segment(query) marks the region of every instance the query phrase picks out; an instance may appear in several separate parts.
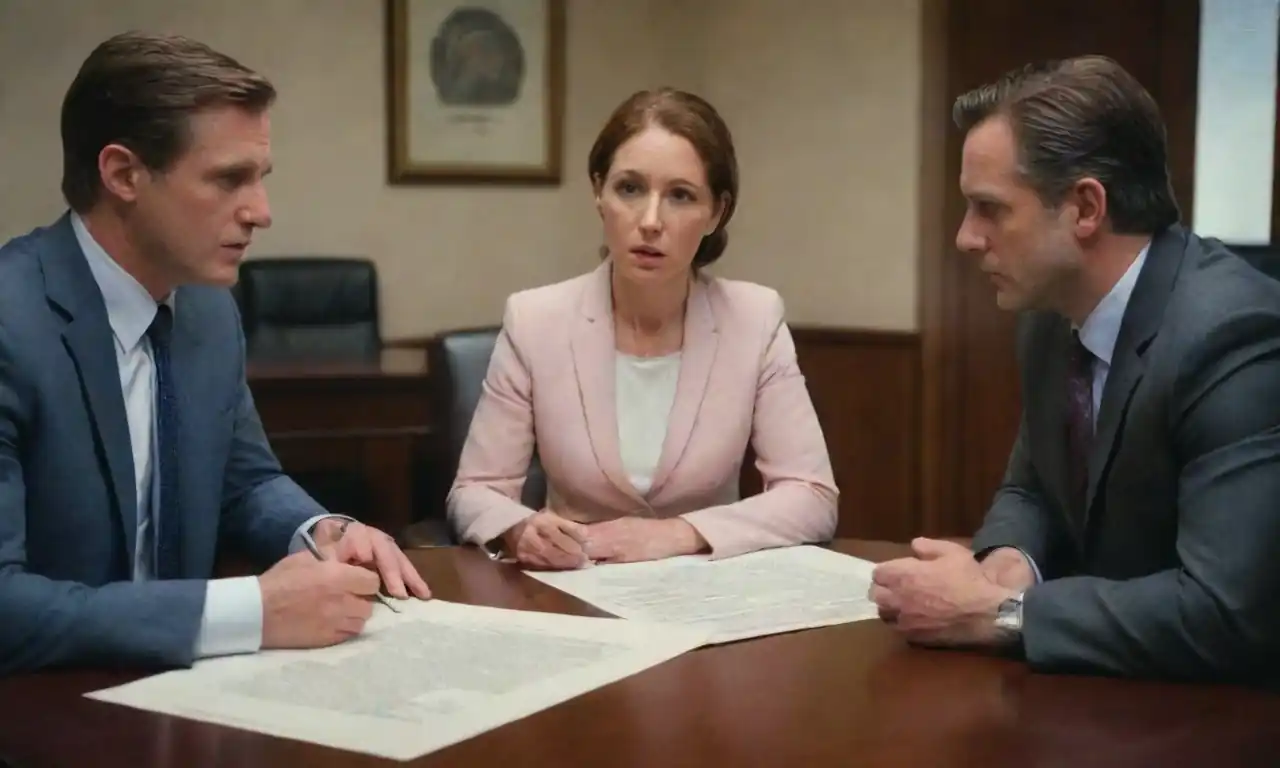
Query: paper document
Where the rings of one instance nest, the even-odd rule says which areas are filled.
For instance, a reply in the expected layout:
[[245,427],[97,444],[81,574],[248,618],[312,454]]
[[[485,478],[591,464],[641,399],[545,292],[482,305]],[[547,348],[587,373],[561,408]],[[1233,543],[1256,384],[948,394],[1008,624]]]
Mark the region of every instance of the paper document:
[[877,606],[867,598],[875,563],[814,546],[796,546],[760,551],[718,561],[700,555],[637,563],[593,565],[578,570],[557,572],[525,571],[529,576],[557,588],[600,609],[623,618],[685,625],[708,631],[710,645],[796,630],[878,618]]
[[705,643],[706,632],[605,618],[591,618],[471,606],[438,600],[399,601],[400,615],[378,605],[362,636],[340,645],[314,650],[273,651],[198,661],[191,669],[173,671],[85,695],[93,699],[398,760],[410,760],[526,716],[661,663]]

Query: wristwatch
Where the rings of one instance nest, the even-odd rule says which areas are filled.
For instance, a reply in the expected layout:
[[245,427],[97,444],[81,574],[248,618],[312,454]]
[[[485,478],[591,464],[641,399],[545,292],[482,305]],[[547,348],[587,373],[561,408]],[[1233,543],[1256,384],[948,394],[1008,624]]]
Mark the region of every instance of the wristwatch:
[[998,605],[995,626],[1003,632],[1017,635],[1021,635],[1023,624],[1023,592],[1004,600]]

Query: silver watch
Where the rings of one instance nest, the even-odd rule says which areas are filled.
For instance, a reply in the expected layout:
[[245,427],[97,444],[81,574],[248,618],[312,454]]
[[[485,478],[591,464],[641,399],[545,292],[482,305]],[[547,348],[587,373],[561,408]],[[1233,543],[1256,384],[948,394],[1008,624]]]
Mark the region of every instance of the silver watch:
[[1023,593],[1020,593],[1001,602],[997,609],[995,624],[997,628],[1007,632],[1021,633],[1023,625]]

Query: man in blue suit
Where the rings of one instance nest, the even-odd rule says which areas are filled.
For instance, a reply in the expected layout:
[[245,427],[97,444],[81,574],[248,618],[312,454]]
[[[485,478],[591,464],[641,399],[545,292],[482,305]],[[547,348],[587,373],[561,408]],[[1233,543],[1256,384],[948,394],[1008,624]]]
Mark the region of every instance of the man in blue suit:
[[[265,437],[245,379],[244,342],[230,287],[254,232],[272,222],[263,181],[271,166],[268,111],[276,95],[269,81],[229,58],[187,38],[129,33],[105,41],[87,58],[65,97],[62,114],[63,191],[71,210],[55,223],[0,247],[0,674],[67,665],[185,666],[202,657],[277,648],[331,645],[361,632],[381,584],[396,597],[429,595],[427,587],[389,535],[328,513],[282,473]],[[211,579],[218,542],[229,543],[270,568],[260,577]],[[308,534],[332,556],[320,562],[303,545]]]

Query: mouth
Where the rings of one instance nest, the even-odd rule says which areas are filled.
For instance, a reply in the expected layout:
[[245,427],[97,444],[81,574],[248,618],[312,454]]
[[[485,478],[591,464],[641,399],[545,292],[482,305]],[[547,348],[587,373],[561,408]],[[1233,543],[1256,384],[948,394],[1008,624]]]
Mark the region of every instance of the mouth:
[[648,246],[637,246],[630,249],[630,253],[636,256],[646,259],[659,259],[665,257],[665,253],[659,249]]

